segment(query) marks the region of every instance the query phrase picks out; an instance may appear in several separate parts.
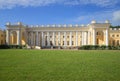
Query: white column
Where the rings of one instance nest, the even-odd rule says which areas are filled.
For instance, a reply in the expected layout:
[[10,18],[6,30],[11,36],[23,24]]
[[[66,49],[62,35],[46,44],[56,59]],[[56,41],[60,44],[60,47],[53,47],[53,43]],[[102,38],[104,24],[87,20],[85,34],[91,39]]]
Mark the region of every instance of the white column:
[[40,32],[38,32],[38,46],[40,46]]
[[81,33],[80,38],[80,46],[82,46],[82,32],[79,33]]
[[94,28],[93,31],[93,45],[96,45],[96,32]]
[[34,41],[33,32],[31,32],[31,45],[34,45]]
[[108,29],[106,29],[106,45],[107,47],[109,42],[107,41],[109,41],[108,38]]
[[72,46],[72,32],[70,32],[70,44],[68,45]]
[[48,31],[47,34],[47,46],[50,46],[50,36]]
[[53,36],[52,37],[53,41],[52,42],[54,47],[55,45],[55,32],[53,32]]
[[20,45],[20,31],[17,31],[17,45]]
[[31,45],[31,32],[29,32],[29,36],[28,41],[29,41],[29,45]]
[[60,37],[60,32],[58,32],[58,46],[62,45],[61,44]]
[[82,45],[84,45],[84,32],[82,32]]
[[31,44],[31,32],[29,32],[29,37],[28,40],[30,46]]
[[[25,40],[25,44],[28,44],[28,36],[27,32],[24,32],[25,38],[26,36]],[[23,36],[23,35],[22,34],[22,36]]]
[[36,46],[38,46],[38,32],[36,32]]
[[30,38],[29,34],[31,33],[27,32],[27,44],[30,45]]
[[78,32],[76,32],[76,46],[78,46]]
[[88,45],[90,45],[90,32],[88,30],[88,39],[87,42],[88,40]]
[[6,42],[9,46],[10,42],[10,32],[7,28],[6,35]]
[[84,32],[84,45],[86,45],[86,32]]
[[42,46],[45,46],[44,36],[44,32],[42,32]]
[[66,46],[66,32],[64,32],[64,46]]
[[33,31],[33,46],[35,46],[35,41],[36,43],[35,38],[35,33]]
[[87,46],[88,44],[88,33],[87,31],[87,35],[86,38],[87,36],[86,41]]

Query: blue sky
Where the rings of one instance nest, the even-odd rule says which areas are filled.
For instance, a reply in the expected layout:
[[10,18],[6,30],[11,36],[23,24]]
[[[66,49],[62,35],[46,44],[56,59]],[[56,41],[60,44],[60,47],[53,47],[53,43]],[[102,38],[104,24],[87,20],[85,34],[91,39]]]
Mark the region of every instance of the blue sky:
[[111,25],[120,25],[120,0],[0,0],[0,27],[1,29],[5,29],[5,26],[6,22],[10,22],[13,24],[14,24],[20,21],[21,22],[25,23],[23,24],[34,25],[40,25],[45,24],[43,25],[52,24],[88,24],[92,21],[90,20],[95,20],[102,23],[106,20],[111,20],[109,21],[113,24]]

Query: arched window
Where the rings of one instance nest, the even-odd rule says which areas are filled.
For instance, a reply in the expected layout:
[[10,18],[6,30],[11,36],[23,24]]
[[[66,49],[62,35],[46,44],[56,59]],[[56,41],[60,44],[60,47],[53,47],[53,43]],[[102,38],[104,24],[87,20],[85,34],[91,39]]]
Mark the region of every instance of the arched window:
[[115,40],[113,40],[112,45],[115,46]]
[[119,40],[117,40],[117,45],[120,45]]
[[99,39],[97,39],[97,44],[99,44]]
[[16,45],[17,43],[17,38],[18,36],[16,31],[12,31],[10,35],[11,44]]
[[99,32],[97,32],[97,35],[99,35]]

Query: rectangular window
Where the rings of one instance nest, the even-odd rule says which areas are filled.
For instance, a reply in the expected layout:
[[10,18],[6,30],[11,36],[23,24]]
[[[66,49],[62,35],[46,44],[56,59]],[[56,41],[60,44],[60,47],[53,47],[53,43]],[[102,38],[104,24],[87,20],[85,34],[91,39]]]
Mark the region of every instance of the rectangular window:
[[112,43],[114,47],[115,44],[115,40],[114,39]]
[[64,46],[64,42],[63,40],[63,44]]
[[47,46],[47,41],[45,41],[45,46]]
[[52,38],[52,36],[49,37]]
[[3,40],[1,40],[1,44],[3,44]]
[[72,41],[72,45],[74,45],[74,41]]
[[67,45],[69,45],[69,41],[67,41]]
[[57,45],[57,42],[55,40],[55,45]]
[[45,38],[47,39],[47,35]]
[[50,43],[51,47],[53,44],[51,40]]
[[120,44],[118,39],[117,42],[118,47]]
[[97,38],[97,44],[99,44],[99,40]]

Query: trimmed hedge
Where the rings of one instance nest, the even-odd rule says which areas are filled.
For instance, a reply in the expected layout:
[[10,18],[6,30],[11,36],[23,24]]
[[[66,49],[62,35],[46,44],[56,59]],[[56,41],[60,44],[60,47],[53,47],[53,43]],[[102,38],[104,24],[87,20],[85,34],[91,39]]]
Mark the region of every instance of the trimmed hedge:
[[78,49],[87,50],[120,50],[120,46],[109,46],[101,45],[103,46],[95,45],[86,45],[82,46]]
[[26,45],[0,45],[0,49],[19,49],[26,48]]
[[0,45],[0,49],[8,49],[11,48],[7,45]]
[[[103,46],[95,45],[83,45],[85,46],[78,47],[78,49],[83,50],[120,50],[120,46],[109,46],[101,45]],[[0,45],[0,49],[25,49],[26,47],[26,45]]]

